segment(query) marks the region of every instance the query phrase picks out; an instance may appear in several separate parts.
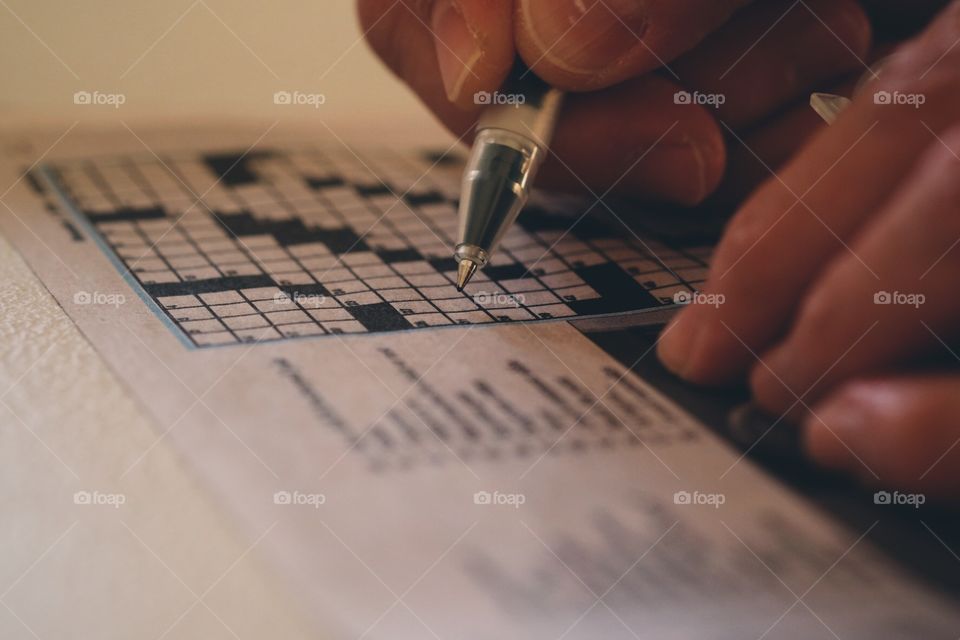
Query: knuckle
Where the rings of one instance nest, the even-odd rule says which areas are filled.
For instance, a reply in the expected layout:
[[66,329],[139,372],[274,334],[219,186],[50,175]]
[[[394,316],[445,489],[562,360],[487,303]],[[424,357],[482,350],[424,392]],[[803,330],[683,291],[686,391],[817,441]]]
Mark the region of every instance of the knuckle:
[[947,157],[954,165],[953,173],[957,172],[957,167],[960,162],[957,157],[955,150],[960,149],[960,124],[955,124],[944,131],[941,137],[943,143],[944,151],[947,152]]
[[750,250],[756,241],[759,234],[754,230],[754,226],[738,218],[732,223],[724,233],[723,239],[717,251],[717,263],[726,267],[731,266]]
[[749,252],[760,250],[765,239],[769,237],[773,228],[777,223],[777,217],[769,214],[775,208],[763,206],[762,201],[760,206],[748,206],[741,210],[733,219],[724,232],[723,237],[717,251],[717,262],[726,268],[738,262]]
[[[831,330],[836,328],[837,322],[837,300],[830,289],[816,286],[805,295],[800,305],[796,325],[798,330],[808,337],[821,338],[827,335]],[[829,274],[824,279],[829,281]]]
[[960,265],[960,251],[943,251],[953,244],[960,235],[960,162],[952,149],[960,148],[960,127],[950,131],[928,148],[920,162],[913,179],[911,188],[919,192],[922,204],[912,214],[912,224],[916,232],[917,241],[922,243],[921,250],[937,255],[943,255],[937,266],[939,272],[945,269],[954,270]]

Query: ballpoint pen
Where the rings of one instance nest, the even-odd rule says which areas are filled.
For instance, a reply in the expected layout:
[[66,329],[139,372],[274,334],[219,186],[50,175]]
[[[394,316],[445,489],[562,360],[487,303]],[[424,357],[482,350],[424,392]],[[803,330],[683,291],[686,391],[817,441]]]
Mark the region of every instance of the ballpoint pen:
[[464,173],[459,210],[459,233],[454,255],[458,265],[457,288],[461,291],[477,271],[486,265],[491,255],[526,203],[536,175],[546,157],[563,100],[563,93],[549,86],[518,62],[501,90],[492,94],[483,92],[476,94],[476,102],[487,105],[476,126],[476,138]]

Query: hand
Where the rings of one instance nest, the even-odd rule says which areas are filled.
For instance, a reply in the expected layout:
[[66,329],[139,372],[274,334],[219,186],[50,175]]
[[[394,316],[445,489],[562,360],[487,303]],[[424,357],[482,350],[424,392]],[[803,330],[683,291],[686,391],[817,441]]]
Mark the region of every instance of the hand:
[[750,199],[732,220],[718,248],[705,291],[723,304],[685,308],[663,335],[659,351],[667,366],[687,379],[704,384],[731,384],[748,374],[757,401],[767,410],[802,423],[808,452],[823,463],[855,473],[877,485],[892,486],[960,499],[960,369],[957,364],[960,323],[960,51],[960,2],[953,2],[920,37],[901,48],[883,70],[881,78],[866,88],[847,111]]
[[[359,0],[359,18],[373,48],[455,135],[468,141],[481,107],[474,102],[475,93],[497,91],[518,55],[543,79],[574,94],[569,97],[542,180],[548,186],[600,193],[608,192],[690,205],[701,201],[718,187],[727,165],[724,124],[741,133],[807,95],[809,88],[858,69],[870,43],[869,20],[854,0],[812,0],[801,6],[787,0],[751,4],[749,0],[470,0]],[[807,110],[780,130],[764,161],[777,165],[817,124]],[[676,104],[675,95],[680,89],[725,99],[721,105]],[[667,68],[655,74],[648,73],[666,64]]]

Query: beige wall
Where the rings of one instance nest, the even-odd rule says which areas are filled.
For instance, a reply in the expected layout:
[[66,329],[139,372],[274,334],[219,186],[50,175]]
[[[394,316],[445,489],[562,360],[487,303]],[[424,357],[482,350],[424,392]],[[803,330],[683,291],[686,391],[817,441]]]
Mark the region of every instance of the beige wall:
[[[274,105],[273,92],[284,90],[325,95],[322,117],[336,122],[348,117],[378,121],[400,114],[421,114],[415,99],[389,75],[362,41],[351,0],[3,0],[0,4],[0,112],[65,116],[69,118],[108,117],[136,118],[151,114],[283,117],[313,117],[311,106],[286,107]],[[121,108],[75,106],[72,94],[79,90],[124,94],[125,102]]]

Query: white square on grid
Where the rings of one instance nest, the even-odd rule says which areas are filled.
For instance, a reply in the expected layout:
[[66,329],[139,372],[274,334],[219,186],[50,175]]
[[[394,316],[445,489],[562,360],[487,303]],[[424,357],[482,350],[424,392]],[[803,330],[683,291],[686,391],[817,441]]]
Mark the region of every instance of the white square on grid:
[[422,298],[421,294],[414,289],[410,288],[400,288],[398,289],[393,289],[381,290],[378,292],[383,299],[389,302],[401,302],[406,301],[421,300]]
[[191,336],[195,343],[200,346],[212,346],[216,345],[236,343],[237,339],[229,332],[218,332],[214,333],[196,334]]
[[178,296],[170,296],[157,298],[158,303],[165,309],[173,309],[180,308],[201,306],[201,303],[199,299],[193,295],[180,295]]
[[267,300],[274,299],[285,294],[277,287],[259,287],[257,288],[243,289],[240,291],[245,298],[252,301]]
[[353,306],[377,304],[384,301],[376,292],[370,291],[362,291],[364,292],[352,293],[340,296],[337,296],[337,300],[344,306]]
[[361,323],[355,320],[345,321],[325,322],[321,324],[326,330],[333,334],[354,333],[364,333],[368,331]]
[[236,291],[224,291],[220,292],[203,293],[199,296],[201,300],[208,305],[229,304],[231,303],[244,302],[244,298]]
[[416,314],[407,316],[407,320],[411,325],[423,327],[430,326],[439,326],[452,324],[452,321],[440,313],[426,313],[424,314]]
[[300,323],[309,321],[310,317],[305,312],[298,310],[291,310],[289,311],[284,311],[270,312],[265,314],[270,321],[275,325]]
[[346,308],[327,309],[322,309],[312,310],[308,312],[310,316],[314,318],[318,322],[324,323],[332,321],[345,320],[351,320],[353,317]]
[[299,324],[291,324],[278,327],[278,330],[286,337],[312,336],[315,335],[324,335],[325,331],[322,327],[314,323],[301,323]]
[[226,326],[233,330],[248,329],[270,326],[268,322],[260,313],[254,315],[248,315],[224,318],[223,321]]
[[181,322],[192,320],[199,320],[213,318],[213,314],[205,307],[191,307],[189,308],[181,308],[170,310],[170,314],[176,321]]
[[231,304],[210,306],[211,310],[219,317],[227,317],[253,314],[257,312],[248,302],[240,302]]
[[466,311],[468,312],[453,313],[447,314],[456,324],[481,324],[494,322],[494,319],[485,312],[481,311]]
[[189,321],[181,323],[181,327],[189,334],[198,333],[207,333],[220,331],[224,331],[224,326],[219,320],[213,319],[209,319],[205,320]]
[[248,329],[235,331],[235,333],[242,342],[259,342],[279,339],[283,336],[270,326],[266,328]]

